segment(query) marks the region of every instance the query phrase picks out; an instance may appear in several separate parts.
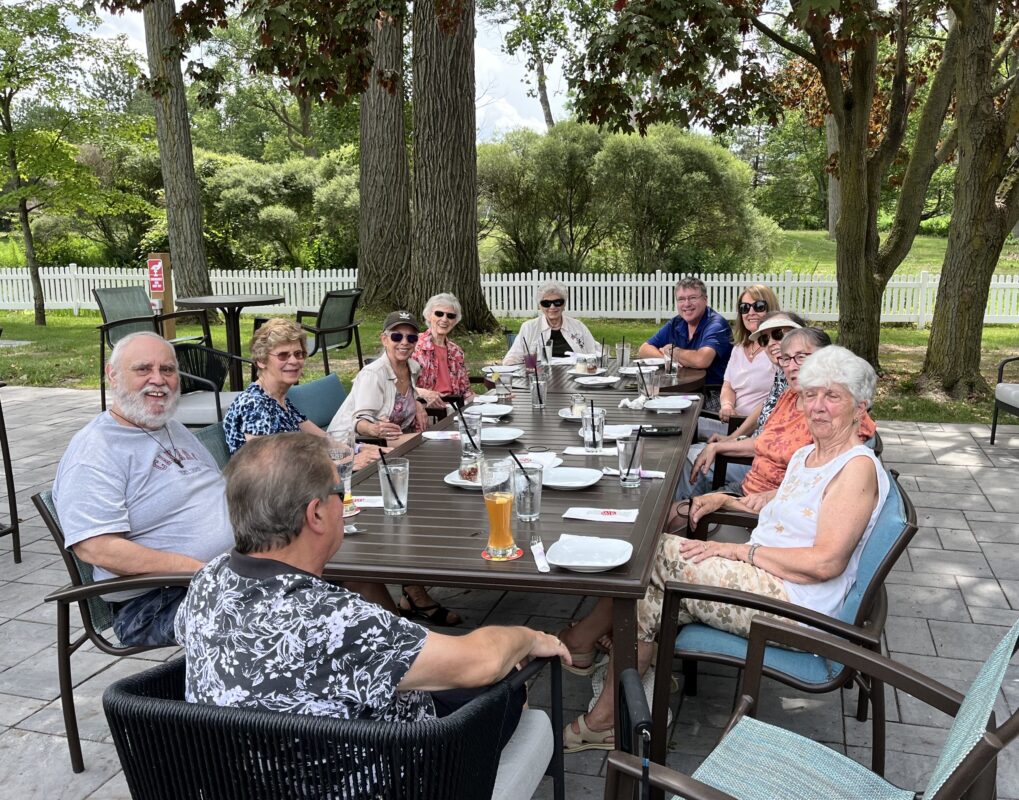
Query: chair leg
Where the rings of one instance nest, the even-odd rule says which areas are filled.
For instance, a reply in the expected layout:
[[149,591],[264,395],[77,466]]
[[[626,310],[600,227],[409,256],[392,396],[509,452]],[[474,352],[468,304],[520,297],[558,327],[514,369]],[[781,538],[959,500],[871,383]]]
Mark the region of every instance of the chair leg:
[[697,682],[698,662],[693,660],[683,659],[682,667],[684,679],[683,690],[683,696],[696,696],[697,692]]
[[13,477],[12,461],[2,408],[0,404],[0,451],[2,451],[2,460],[9,506],[10,522],[8,526],[0,525],[0,531],[3,531],[3,535],[10,534],[12,538],[13,553],[15,563],[21,563],[22,559],[21,552],[19,523],[15,487]]
[[330,375],[330,369],[328,357],[328,350],[323,339],[320,345],[323,357],[325,375]]
[[872,695],[868,681],[870,679],[858,675],[856,679],[859,687],[858,696],[856,718],[859,722],[866,722],[868,715],[868,709]]
[[886,739],[886,717],[884,683],[871,679],[870,694],[872,709],[872,771],[883,778],[885,767]]
[[106,394],[105,371],[105,344],[104,333],[100,330],[100,384],[101,406],[102,411],[106,411]]
[[359,335],[359,331],[358,327],[354,327],[354,337],[359,366],[359,369],[363,369],[364,363],[361,345]]
[[563,730],[564,726],[562,700],[562,674],[560,666],[556,663],[550,667],[551,675],[551,713],[553,732],[553,755],[549,765],[549,770],[553,780],[554,800],[565,800],[563,738]]
[[69,625],[69,603],[58,602],[57,619],[58,670],[62,709],[73,772],[80,773],[84,771],[84,765],[74,703],[73,690],[70,663],[71,649]]
[[996,430],[998,419],[999,408],[996,401],[994,407],[992,421],[992,425],[990,439],[990,444],[994,445],[995,440]]

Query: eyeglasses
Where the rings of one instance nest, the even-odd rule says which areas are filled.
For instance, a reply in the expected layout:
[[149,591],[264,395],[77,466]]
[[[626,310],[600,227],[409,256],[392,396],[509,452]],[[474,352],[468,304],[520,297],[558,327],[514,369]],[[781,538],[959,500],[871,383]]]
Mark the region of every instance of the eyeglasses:
[[306,360],[308,353],[304,350],[296,350],[294,351],[287,351],[271,353],[269,354],[275,358],[281,363],[285,363],[291,359],[292,357],[298,360]]
[[745,302],[739,303],[738,307],[740,314],[747,314],[751,309],[756,312],[764,312],[768,310],[768,305],[766,301],[761,300],[757,300],[752,303],[747,303]]
[[557,308],[563,307],[566,301],[562,297],[557,299],[544,299],[539,302],[540,306],[544,308],[549,308],[553,306]]
[[420,336],[416,333],[411,333],[405,334],[398,332],[387,333],[388,338],[393,342],[399,344],[405,339],[410,344],[416,344]]
[[698,295],[686,296],[676,296],[676,303],[680,305],[693,303],[705,296],[699,293]]
[[811,353],[799,353],[792,356],[787,356],[783,355],[778,357],[777,360],[778,364],[783,367],[787,366],[794,361],[797,366],[802,365],[804,361]]
[[763,347],[767,346],[772,341],[776,342],[781,342],[785,335],[790,332],[791,329],[778,328],[761,334],[756,341]]
[[440,310],[436,310],[432,312],[436,318],[448,318],[451,322],[457,318],[458,314],[454,312],[445,312]]

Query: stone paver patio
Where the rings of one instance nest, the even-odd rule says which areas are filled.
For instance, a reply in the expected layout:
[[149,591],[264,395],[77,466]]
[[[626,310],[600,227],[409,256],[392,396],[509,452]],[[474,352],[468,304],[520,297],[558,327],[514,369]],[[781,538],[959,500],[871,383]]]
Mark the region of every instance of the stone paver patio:
[[[1019,425],[1000,426],[997,446],[989,446],[989,425],[881,422],[885,464],[898,470],[918,510],[920,531],[888,582],[890,615],[886,631],[886,649],[894,658],[963,691],[992,646],[1019,614]],[[77,776],[71,772],[59,703],[55,651],[55,607],[44,602],[45,594],[68,581],[59,556],[29,497],[51,485],[57,463],[71,436],[98,411],[98,392],[8,387],[0,391],[13,452],[22,530],[23,563],[14,565],[10,538],[0,539],[0,798],[129,798],[101,708],[101,693],[109,682],[175,654],[172,650],[119,660],[87,648],[71,659],[87,771]],[[816,696],[801,694],[769,681],[762,717],[785,725],[869,763],[869,724],[855,721],[856,692]],[[714,668],[700,680],[700,695],[682,701],[677,697],[668,763],[683,770],[693,769],[714,744],[728,715],[735,686],[734,672]],[[941,745],[948,720],[906,697],[889,697],[888,778],[906,787],[922,787]],[[527,624],[554,632],[587,610],[581,598],[448,590],[436,593],[473,623]],[[603,789],[604,752],[590,751],[566,757],[568,798],[601,798]],[[1019,749],[1014,748],[998,764],[998,797],[1019,800]],[[591,693],[589,679],[566,675],[564,702],[568,719],[585,709]],[[1019,708],[1019,667],[1012,666],[999,699],[999,717]],[[547,686],[538,684],[532,692],[533,702],[547,704]],[[547,778],[537,796],[552,797]]]

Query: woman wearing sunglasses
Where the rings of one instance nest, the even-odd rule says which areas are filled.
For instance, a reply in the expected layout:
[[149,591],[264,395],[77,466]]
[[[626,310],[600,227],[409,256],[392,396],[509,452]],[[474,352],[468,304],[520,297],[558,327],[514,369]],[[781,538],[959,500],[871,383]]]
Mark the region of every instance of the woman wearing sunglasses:
[[551,344],[553,357],[560,357],[572,353],[599,354],[600,348],[587,327],[581,321],[566,314],[565,309],[569,294],[567,287],[557,281],[550,281],[539,286],[536,295],[540,312],[539,317],[524,322],[512,346],[502,362],[507,365],[521,363],[527,353],[540,353],[542,347]]
[[421,367],[412,357],[419,338],[420,327],[410,311],[394,311],[385,318],[380,338],[384,351],[381,356],[365,366],[355,378],[350,393],[335,415],[328,428],[329,435],[345,436],[352,429],[357,435],[389,440],[390,445],[398,445],[407,437],[424,429],[427,424],[424,398],[419,398],[415,385]]
[[458,397],[469,403],[473,398],[463,350],[448,338],[462,316],[462,308],[457,298],[451,293],[441,293],[430,298],[424,308],[423,316],[429,328],[418,339],[413,359],[422,367],[417,379],[418,394],[426,400],[429,406],[441,407],[445,404],[444,397]]
[[718,420],[702,419],[699,426],[699,433],[705,438],[713,433],[723,434],[727,432],[729,419],[734,416],[746,417],[766,399],[772,386],[776,368],[764,351],[764,347],[753,336],[767,313],[779,310],[778,299],[769,287],[762,285],[750,285],[741,292],[737,309],[737,320],[735,328],[735,342],[725,372],[721,390]]

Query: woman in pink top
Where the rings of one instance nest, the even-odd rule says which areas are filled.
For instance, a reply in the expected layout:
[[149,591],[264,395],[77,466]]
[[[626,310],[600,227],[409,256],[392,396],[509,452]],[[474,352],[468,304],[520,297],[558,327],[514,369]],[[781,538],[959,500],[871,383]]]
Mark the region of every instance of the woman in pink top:
[[429,329],[419,337],[413,358],[422,366],[417,381],[418,394],[426,400],[429,406],[441,408],[444,404],[443,397],[458,396],[469,402],[473,398],[463,350],[448,338],[462,316],[461,304],[453,294],[443,293],[431,297],[425,306],[423,315]]

